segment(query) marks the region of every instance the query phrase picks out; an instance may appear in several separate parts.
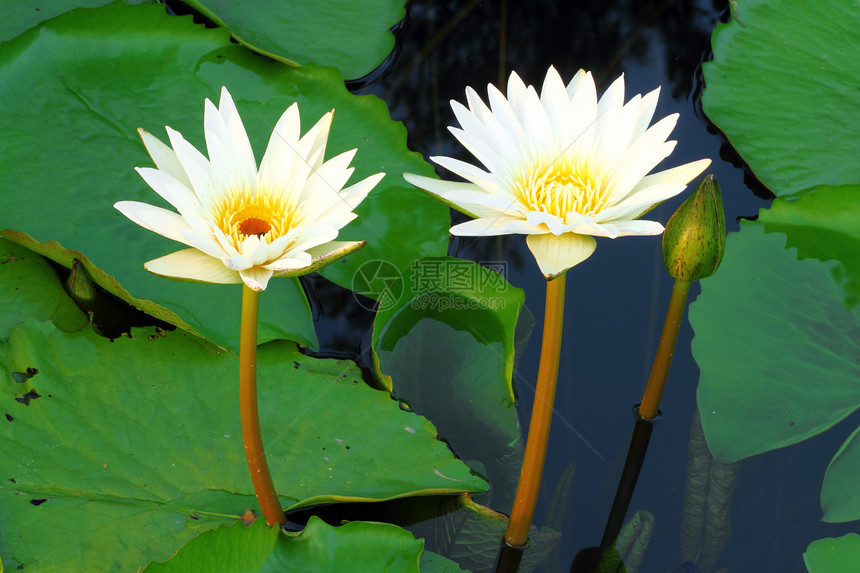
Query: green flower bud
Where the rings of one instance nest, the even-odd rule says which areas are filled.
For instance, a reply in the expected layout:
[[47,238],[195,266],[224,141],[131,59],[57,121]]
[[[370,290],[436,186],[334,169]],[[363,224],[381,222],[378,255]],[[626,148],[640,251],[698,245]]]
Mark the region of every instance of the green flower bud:
[[681,281],[692,282],[712,275],[719,266],[725,247],[725,219],[719,184],[713,174],[704,177],[696,189],[671,217],[666,226],[662,241],[665,264],[670,275]]

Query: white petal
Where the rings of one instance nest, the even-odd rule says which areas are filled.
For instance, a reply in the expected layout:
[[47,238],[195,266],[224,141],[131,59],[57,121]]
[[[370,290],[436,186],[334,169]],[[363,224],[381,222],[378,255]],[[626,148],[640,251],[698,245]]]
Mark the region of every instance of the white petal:
[[182,235],[185,243],[205,253],[210,256],[220,260],[226,256],[227,254],[216,239],[210,234],[201,233],[196,230],[182,230]]
[[526,220],[528,224],[534,226],[545,225],[553,235],[560,235],[570,230],[568,226],[555,215],[549,213],[538,211],[528,211]]
[[643,220],[630,220],[626,221],[612,221],[617,228],[618,236],[637,236],[660,235],[664,230],[663,225],[655,221]]
[[281,116],[272,133],[266,151],[260,164],[259,175],[259,180],[261,184],[272,187],[276,186],[280,182],[289,181],[294,168],[294,164],[304,160],[298,155],[297,147],[300,136],[300,129],[301,125],[298,104],[294,102]]
[[568,112],[569,97],[562,79],[558,72],[551,66],[548,71],[541,89],[540,99],[552,126],[557,126],[565,125]]
[[283,257],[263,266],[263,268],[273,271],[277,273],[287,271],[301,269],[309,266],[312,261],[312,257],[307,253],[298,253],[298,255],[293,257]]
[[198,198],[191,188],[175,178],[166,171],[158,169],[136,167],[135,169],[152,189],[179,211],[189,224],[196,227],[203,218]]
[[408,182],[424,191],[442,201],[450,207],[462,212],[472,217],[491,215],[496,211],[471,204],[468,208],[464,205],[457,204],[442,198],[445,194],[451,191],[458,191],[462,190],[466,191],[475,192],[483,191],[481,187],[471,183],[461,182],[446,181],[424,176],[408,173],[403,173],[402,176]]
[[456,225],[449,230],[451,234],[459,236],[487,236],[513,234],[515,231],[509,230],[505,228],[506,224],[516,221],[523,220],[517,217],[504,216],[500,215],[480,218],[472,220]]
[[259,267],[256,267],[245,270],[239,272],[241,280],[251,289],[259,292],[265,290],[269,281],[273,275],[273,271]]
[[548,280],[555,278],[586,259],[593,253],[596,247],[596,240],[592,237],[569,233],[559,236],[550,234],[542,235],[528,235],[527,244],[535,258],[541,271]]
[[114,204],[115,208],[132,221],[142,227],[178,242],[189,244],[183,235],[183,231],[190,229],[188,223],[177,213],[155,206],[139,202],[129,201],[121,201]]
[[241,282],[239,274],[226,268],[220,261],[209,256],[196,249],[191,248],[175,252],[160,258],[145,263],[144,268],[152,273],[171,278],[199,282],[225,284],[235,284]]
[[646,176],[636,188],[645,188],[656,184],[673,183],[680,183],[686,185],[704,171],[711,163],[711,159],[702,159]]
[[150,156],[158,169],[165,172],[190,189],[192,188],[191,183],[180,162],[172,148],[142,128],[138,128],[138,132]]
[[180,133],[170,128],[166,127],[172,146],[190,182],[195,193],[201,201],[203,205],[207,205],[216,196],[217,192],[212,183],[210,162],[193,146],[184,139]]
[[497,193],[505,187],[501,182],[498,175],[485,171],[473,165],[457,159],[443,156],[433,156],[430,159],[439,165],[472,183],[473,183],[492,193]]

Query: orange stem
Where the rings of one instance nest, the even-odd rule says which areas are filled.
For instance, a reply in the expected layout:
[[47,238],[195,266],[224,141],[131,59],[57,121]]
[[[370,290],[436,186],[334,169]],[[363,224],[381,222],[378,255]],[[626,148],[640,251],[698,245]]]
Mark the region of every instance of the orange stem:
[[243,284],[239,359],[240,407],[241,426],[246,456],[253,486],[262,512],[268,525],[285,525],[286,519],[275,490],[265,455],[260,428],[256,382],[257,325],[258,317],[259,293]]
[[649,420],[657,417],[659,410],[659,406],[665,386],[677,339],[679,328],[683,315],[687,295],[691,283],[676,279],[674,284],[665,319],[661,336],[647,385],[638,412],[641,417]]
[[545,460],[552,417],[561,345],[566,274],[562,274],[547,284],[542,346],[534,401],[521,473],[513,507],[505,535],[505,541],[510,545],[516,547],[525,545],[528,539],[528,534],[535,510]]

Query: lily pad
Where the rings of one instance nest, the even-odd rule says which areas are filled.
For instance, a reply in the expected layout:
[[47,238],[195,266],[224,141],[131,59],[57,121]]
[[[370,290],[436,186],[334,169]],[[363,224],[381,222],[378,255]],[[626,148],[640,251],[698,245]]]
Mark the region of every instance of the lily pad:
[[384,386],[392,387],[396,397],[433,421],[441,435],[461,458],[488,477],[492,485],[492,506],[502,511],[509,512],[519,475],[523,446],[512,383],[515,327],[524,298],[522,290],[510,285],[502,275],[469,261],[447,257],[421,259],[400,276],[402,293],[397,301],[379,310],[374,324],[373,344]]
[[758,178],[778,196],[790,195],[817,185],[835,185],[860,182],[860,142],[856,127],[860,122],[860,91],[856,88],[860,73],[860,4],[854,0],[837,0],[826,2],[809,2],[805,0],[745,0],[737,5],[738,17],[728,24],[718,24],[712,38],[714,60],[703,65],[706,86],[702,98],[704,112],[724,133]]
[[690,320],[696,334],[691,348],[702,373],[697,396],[704,430],[711,451],[718,460],[730,462],[802,441],[827,430],[860,407],[860,363],[856,360],[860,352],[860,310],[847,311],[842,301],[843,290],[831,280],[835,262],[822,262],[815,259],[797,260],[797,248],[785,249],[786,237],[780,233],[764,234],[763,224],[744,222],[740,232],[728,236],[725,259],[714,277],[702,281],[702,294],[690,308]]
[[348,0],[328,0],[324,2],[307,2],[300,0],[262,0],[251,3],[235,3],[210,0],[186,0],[185,3],[219,25],[229,28],[237,41],[262,54],[292,65],[317,64],[337,67],[346,78],[355,79],[370,73],[387,57],[394,47],[394,37],[390,30],[405,16],[404,0],[375,0],[360,2]]
[[152,564],[145,569],[146,573],[206,573],[214,571],[241,571],[249,573],[276,573],[284,571],[300,571],[308,573],[325,573],[333,571],[418,573],[419,556],[424,542],[414,539],[410,533],[396,526],[380,523],[352,522],[339,527],[331,527],[318,518],[312,516],[305,528],[300,534],[290,534],[268,526],[260,518],[247,528],[240,522],[202,534],[187,544],[168,562],[161,564]]
[[860,300],[860,225],[860,185],[843,185],[836,187],[820,186],[812,191],[803,193],[795,201],[775,201],[771,208],[760,212],[759,220],[764,223],[766,232],[778,231],[787,235],[787,247],[796,247],[800,258],[815,258],[823,261],[836,260],[840,264],[833,267],[833,279],[845,289],[845,303],[850,307],[856,306]]
[[[0,168],[15,185],[4,191],[4,208],[0,214],[0,233],[63,264],[73,257],[90,260],[86,270],[100,286],[152,315],[198,333],[223,347],[237,349],[240,289],[229,286],[180,283],[147,274],[142,263],[178,249],[182,246],[130,223],[111,206],[118,200],[136,200],[166,206],[132,169],[151,164],[135,130],[139,126],[163,137],[162,126],[170,125],[203,150],[202,115],[204,98],[216,98],[222,84],[230,89],[259,158],[279,115],[293,102],[299,102],[305,129],[331,108],[337,109],[326,155],[330,156],[357,147],[354,181],[380,171],[389,172],[367,201],[357,210],[359,218],[340,234],[342,239],[360,238],[375,243],[373,257],[405,261],[443,252],[448,238],[409,226],[390,224],[406,212],[417,221],[448,221],[448,212],[431,198],[386,191],[406,185],[399,173],[407,171],[432,175],[432,169],[419,155],[407,150],[404,126],[391,120],[385,105],[375,97],[349,95],[337,70],[309,65],[296,70],[230,43],[228,31],[195,26],[190,17],[168,17],[160,5],[128,6],[116,3],[98,9],[78,9],[46,21],[0,48],[0,152]],[[310,347],[316,344],[310,310],[296,279],[273,280],[261,302],[260,342],[288,337]],[[333,279],[347,286],[356,267],[351,261],[338,264]]]
[[[159,333],[153,329],[134,329],[134,336],[110,342],[87,329],[70,335],[29,317],[0,348],[0,414],[0,448],[4,453],[0,461],[0,551],[9,566],[38,567],[40,571],[89,570],[94,562],[108,570],[133,570],[151,560],[163,561],[197,533],[230,521],[256,505],[242,448],[236,393],[237,356],[184,332]],[[386,500],[404,496],[484,491],[486,486],[436,438],[433,426],[422,417],[401,410],[388,394],[365,386],[355,365],[347,361],[311,359],[299,354],[294,344],[281,341],[263,345],[258,355],[262,426],[272,474],[285,510],[327,502]],[[30,377],[19,381],[11,373],[29,373]]]
[[849,533],[841,537],[821,539],[814,541],[808,546],[803,558],[809,573],[855,573],[860,559],[860,535],[853,533]]
[[[98,7],[109,3],[113,0],[47,0],[38,2],[18,1],[9,1],[3,3],[3,18],[0,22],[0,42],[8,41],[40,23],[51,18],[80,7]],[[137,4],[148,0],[123,0],[128,4]]]
[[823,522],[847,522],[860,519],[860,488],[857,484],[860,471],[860,427],[853,432],[836,453],[828,466],[821,492],[821,506],[824,511]]
[[9,334],[14,327],[24,322],[27,316],[33,315],[50,319],[62,330],[69,331],[79,330],[88,325],[87,316],[77,307],[64,291],[56,272],[44,258],[33,252],[7,240],[0,239],[0,298],[3,302],[3,310],[0,314],[0,340],[8,338]]

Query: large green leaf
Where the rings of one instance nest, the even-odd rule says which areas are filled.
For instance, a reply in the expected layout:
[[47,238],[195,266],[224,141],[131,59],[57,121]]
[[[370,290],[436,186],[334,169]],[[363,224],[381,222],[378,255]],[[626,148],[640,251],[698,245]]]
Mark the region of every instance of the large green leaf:
[[[0,163],[6,182],[0,227],[16,231],[4,235],[62,263],[74,257],[91,262],[86,269],[98,284],[151,314],[197,332],[224,347],[237,348],[240,289],[230,286],[178,283],[149,275],[141,268],[144,262],[183,247],[130,223],[111,207],[117,200],[135,200],[164,205],[132,169],[151,163],[135,131],[139,125],[162,137],[164,124],[177,129],[201,149],[203,98],[216,98],[222,84],[231,90],[259,158],[278,117],[294,100],[300,104],[305,130],[332,107],[337,110],[328,148],[328,156],[357,147],[354,181],[381,170],[389,173],[358,211],[360,217],[343,232],[341,238],[369,240],[373,257],[407,262],[428,254],[444,252],[447,237],[438,235],[435,222],[422,230],[393,222],[407,212],[415,221],[448,221],[448,211],[431,198],[390,189],[407,187],[399,173],[406,171],[433,174],[429,164],[406,148],[403,125],[391,121],[384,103],[372,96],[351,96],[337,70],[312,66],[294,69],[266,59],[230,42],[227,32],[194,25],[190,17],[176,18],[165,14],[162,6],[113,4],[102,8],[76,10],[43,23],[0,48]],[[260,341],[288,338],[313,347],[316,341],[306,300],[296,279],[273,280],[262,299]],[[356,266],[351,260],[337,265],[332,278],[348,287]]]
[[834,278],[845,290],[846,305],[855,306],[860,300],[860,185],[844,185],[837,187],[820,186],[812,192],[803,193],[794,201],[775,201],[770,209],[761,211],[759,220],[764,223],[767,232],[777,231],[787,234],[787,247],[797,247],[800,259],[815,258],[823,261],[836,260],[840,264],[833,267]]
[[713,456],[722,461],[734,461],[765,451],[800,442],[833,426],[860,407],[860,345],[860,309],[847,311],[842,301],[843,290],[832,281],[834,263],[824,263],[814,259],[797,260],[797,249],[785,249],[785,235],[774,233],[765,235],[762,223],[743,223],[740,232],[728,237],[725,259],[714,277],[702,281],[702,293],[689,312],[694,331],[693,352],[701,371],[698,400],[704,430]]
[[524,298],[522,290],[512,286],[499,274],[469,261],[446,257],[422,259],[407,269],[391,287],[392,292],[400,292],[399,299],[381,306],[374,324],[373,345],[380,371],[398,399],[404,400],[417,412],[430,418],[458,455],[487,476],[493,487],[493,507],[506,512],[510,510],[519,474],[523,446],[512,384],[515,327]]
[[824,512],[823,521],[830,522],[845,522],[860,520],[860,489],[857,484],[860,479],[860,437],[860,427],[853,432],[836,453],[828,466],[821,492],[821,505]]
[[285,571],[300,571],[304,573],[325,573],[337,571],[349,571],[357,573],[374,573],[383,571],[393,573],[418,573],[419,556],[424,542],[414,539],[410,533],[396,526],[380,523],[354,522],[338,527],[331,527],[318,518],[312,516],[305,528],[300,534],[290,534],[268,526],[260,518],[247,528],[240,522],[202,534],[187,544],[167,563],[151,565],[145,569],[149,573],[212,573],[234,571],[253,573],[277,573]]
[[714,59],[703,66],[706,86],[702,98],[704,112],[725,134],[759,179],[780,197],[822,184],[835,185],[860,182],[860,140],[857,136],[857,126],[860,122],[860,91],[856,88],[860,73],[860,4],[854,0],[834,0],[826,2],[810,2],[806,0],[745,0],[738,3],[738,18],[727,24],[718,24],[712,38]]
[[[241,443],[236,392],[237,357],[182,331],[159,335],[153,330],[134,330],[134,336],[111,342],[87,330],[69,335],[30,317],[1,348],[0,417],[0,475],[0,552],[11,565],[37,566],[46,571],[89,570],[93,562],[128,571],[153,559],[164,560],[198,532],[239,516],[247,507],[256,507]],[[451,454],[424,418],[401,410],[390,397],[361,383],[359,370],[350,362],[304,358],[290,342],[273,342],[259,348],[260,393],[264,404],[261,421],[273,476],[285,509],[329,502],[379,500],[414,495],[484,490],[484,482]],[[11,372],[30,373],[32,377],[12,376]]]
[[849,533],[841,537],[821,539],[814,541],[808,546],[803,558],[809,573],[855,573],[860,562],[860,535],[853,533]]
[[362,77],[375,69],[394,48],[394,38],[390,29],[405,16],[404,0],[375,0],[359,2],[352,0],[328,0],[324,2],[308,2],[300,0],[260,0],[250,3],[207,0],[184,0],[187,4],[217,23],[230,29],[236,40],[261,53],[293,65],[312,63],[337,67],[346,78],[353,79]]
[[56,272],[44,258],[12,242],[0,239],[0,298],[3,302],[0,314],[0,340],[6,339],[13,328],[24,321],[31,314],[52,320],[60,329],[68,331],[80,330],[88,324],[87,317],[72,301],[63,290]]
[[[102,6],[111,2],[113,0],[45,0],[36,2],[32,0],[0,0],[0,10],[3,14],[3,18],[0,22],[0,42],[8,41],[40,23],[61,14],[79,7],[93,7]],[[123,0],[128,4],[136,4],[147,0]]]

